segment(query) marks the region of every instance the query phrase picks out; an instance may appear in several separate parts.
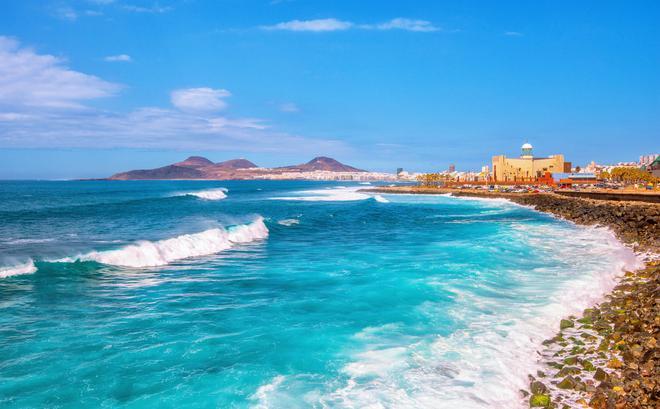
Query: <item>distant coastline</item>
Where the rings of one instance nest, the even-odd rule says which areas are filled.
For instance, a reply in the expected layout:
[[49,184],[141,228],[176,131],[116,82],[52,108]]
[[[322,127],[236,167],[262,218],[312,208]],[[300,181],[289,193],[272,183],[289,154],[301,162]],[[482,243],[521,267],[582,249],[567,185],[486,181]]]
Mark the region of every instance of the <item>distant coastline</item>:
[[221,162],[215,163],[206,158],[197,156],[191,156],[183,161],[157,168],[149,169],[132,170],[115,174],[104,180],[340,180],[373,181],[378,180],[391,181],[399,179],[393,174],[374,172],[370,172],[344,164],[332,158],[322,156],[316,157],[305,163],[280,167],[268,168],[260,167],[246,159],[233,159]]

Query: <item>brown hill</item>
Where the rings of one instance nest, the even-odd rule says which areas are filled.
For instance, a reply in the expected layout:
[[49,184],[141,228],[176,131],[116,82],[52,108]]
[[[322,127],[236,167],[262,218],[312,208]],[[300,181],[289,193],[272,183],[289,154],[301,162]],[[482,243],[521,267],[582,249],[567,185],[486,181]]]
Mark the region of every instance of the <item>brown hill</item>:
[[182,166],[170,165],[159,168],[143,170],[136,170],[115,174],[108,179],[117,180],[138,180],[161,179],[205,179],[204,173],[197,169]]
[[257,168],[258,166],[252,162],[246,159],[240,158],[242,159],[234,159],[221,162],[215,164],[214,167],[217,167],[231,169],[242,169]]
[[181,162],[175,163],[174,166],[187,167],[198,168],[213,165],[214,163],[208,159],[203,157],[197,156],[190,156],[185,160]]
[[288,171],[298,171],[302,172],[321,171],[346,172],[365,172],[364,170],[358,169],[344,164],[332,158],[321,156],[319,156],[306,163],[298,165],[289,166],[277,169],[284,169]]

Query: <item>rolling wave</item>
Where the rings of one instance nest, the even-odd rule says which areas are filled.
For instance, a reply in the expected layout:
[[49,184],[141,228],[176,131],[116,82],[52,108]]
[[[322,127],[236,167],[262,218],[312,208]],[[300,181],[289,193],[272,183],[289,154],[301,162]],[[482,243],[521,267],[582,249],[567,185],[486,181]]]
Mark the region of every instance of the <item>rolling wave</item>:
[[194,257],[214,254],[230,248],[237,244],[247,243],[267,238],[269,232],[262,218],[260,217],[251,223],[224,228],[216,228],[193,234],[187,234],[168,239],[157,241],[141,241],[115,250],[101,251],[94,251],[74,257],[56,260],[60,262],[94,261],[104,264],[127,267],[149,267],[166,265],[173,261]]
[[220,188],[216,189],[211,189],[200,191],[192,192],[188,192],[180,194],[179,196],[193,196],[205,200],[221,200],[227,198],[226,192],[229,191],[225,188]]
[[0,267],[0,278],[4,278],[14,276],[16,275],[29,274],[33,273],[37,271],[37,269],[32,260],[29,260],[28,262],[12,266]]
[[316,189],[296,192],[302,194],[299,196],[284,196],[271,198],[271,200],[302,201],[310,201],[314,202],[319,201],[335,202],[350,201],[359,201],[371,199],[384,203],[388,202],[386,199],[379,195],[374,196],[364,193],[358,191],[360,187],[342,187],[326,189]]
[[299,220],[294,218],[289,218],[291,219],[283,219],[278,221],[277,223],[281,225],[289,227],[290,226],[299,224],[300,222]]

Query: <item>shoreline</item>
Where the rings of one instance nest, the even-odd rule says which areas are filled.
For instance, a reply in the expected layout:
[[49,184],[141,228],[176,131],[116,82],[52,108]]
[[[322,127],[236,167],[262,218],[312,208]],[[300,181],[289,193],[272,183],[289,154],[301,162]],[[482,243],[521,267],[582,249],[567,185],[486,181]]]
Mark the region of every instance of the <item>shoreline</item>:
[[391,194],[429,194],[488,199],[505,199],[583,226],[602,226],[608,228],[621,244],[631,249],[645,265],[634,271],[625,271],[619,276],[613,289],[598,303],[584,310],[580,316],[565,317],[557,323],[557,335],[544,341],[538,351],[541,370],[529,375],[529,388],[520,391],[521,398],[528,402],[530,408],[557,408],[588,407],[601,409],[618,408],[657,408],[660,403],[658,392],[659,363],[657,358],[659,341],[660,309],[656,304],[657,289],[660,284],[660,261],[656,260],[660,252],[660,204],[570,197],[551,193],[510,193],[440,188],[394,187],[381,187],[360,190],[365,192]]

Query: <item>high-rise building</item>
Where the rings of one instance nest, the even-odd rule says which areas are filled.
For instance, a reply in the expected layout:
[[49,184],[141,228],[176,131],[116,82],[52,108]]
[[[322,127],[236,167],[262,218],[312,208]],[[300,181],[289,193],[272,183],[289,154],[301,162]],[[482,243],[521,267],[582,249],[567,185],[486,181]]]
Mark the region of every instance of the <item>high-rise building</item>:
[[454,164],[450,164],[448,170],[448,172],[452,173],[455,172],[455,166]]
[[649,155],[644,155],[640,156],[639,164],[642,166],[645,165],[649,165],[654,162],[657,157],[660,156],[659,154],[647,154]]

